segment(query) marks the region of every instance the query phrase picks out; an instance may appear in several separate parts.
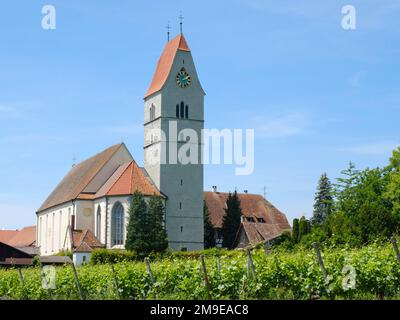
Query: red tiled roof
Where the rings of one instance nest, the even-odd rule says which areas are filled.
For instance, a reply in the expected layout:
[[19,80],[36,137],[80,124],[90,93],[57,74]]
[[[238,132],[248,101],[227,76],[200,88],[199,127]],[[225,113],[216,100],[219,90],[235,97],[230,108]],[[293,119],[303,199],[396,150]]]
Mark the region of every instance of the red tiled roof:
[[13,247],[27,247],[32,246],[35,244],[36,238],[36,227],[34,226],[30,226],[24,228],[20,230],[0,230],[0,242],[1,242]]
[[30,226],[22,229],[16,233],[14,237],[13,237],[9,240],[8,244],[14,247],[27,247],[32,246],[35,244],[36,238],[36,227],[34,226]]
[[17,230],[0,230],[0,242],[7,244],[19,231]]
[[74,166],[57,186],[41,206],[38,211],[39,212],[59,204],[76,199],[82,192],[85,188],[101,169],[111,158],[123,144],[118,144],[108,148],[92,157]]
[[[256,218],[263,218],[265,222],[264,225],[272,226],[281,230],[290,230],[290,226],[285,215],[275,207],[261,195],[243,193],[238,195],[240,202],[243,215],[248,218],[253,217],[256,221]],[[229,193],[213,192],[204,192],[204,198],[209,211],[210,219],[215,228],[222,228],[223,216],[225,215],[226,201]]]
[[162,89],[163,86],[169,75],[177,50],[190,51],[185,38],[182,33],[178,35],[167,43],[160,58],[150,86],[144,98],[146,98],[152,94]]
[[108,196],[115,195],[130,195],[137,191],[138,191],[145,195],[161,195],[158,189],[150,182],[149,178],[145,176],[143,172],[138,166],[135,161],[132,161],[127,167],[118,179],[112,186],[107,193]]
[[[96,237],[91,230],[87,229],[85,230],[73,230],[72,232],[73,246],[73,250],[79,249],[80,250],[87,249],[87,247],[92,248],[90,249],[99,248],[103,248],[104,246]],[[77,251],[80,252],[89,252],[87,251]]]

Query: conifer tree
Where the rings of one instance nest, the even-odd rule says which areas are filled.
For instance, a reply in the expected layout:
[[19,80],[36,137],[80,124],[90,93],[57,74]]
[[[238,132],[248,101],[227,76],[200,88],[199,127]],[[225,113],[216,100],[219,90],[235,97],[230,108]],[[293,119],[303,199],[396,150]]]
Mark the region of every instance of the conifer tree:
[[165,227],[165,208],[162,200],[160,196],[154,195],[149,199],[148,210],[148,215],[150,227],[150,236],[151,252],[164,252],[168,247],[168,242],[167,233]]
[[295,218],[294,220],[293,218],[292,229],[292,238],[294,243],[297,243],[299,240],[299,219]]
[[232,248],[237,233],[241,223],[241,218],[242,214],[240,205],[240,201],[237,195],[236,190],[233,194],[229,193],[226,203],[227,207],[225,210],[225,214],[223,218],[222,233],[223,240],[222,241],[222,246],[226,248]]
[[150,226],[148,216],[148,209],[143,195],[139,192],[135,192],[132,196],[129,211],[128,210],[129,218],[127,228],[127,235],[126,242],[125,246],[127,250],[136,252],[139,256],[145,256],[151,252]]
[[310,229],[310,224],[308,220],[303,216],[302,216],[299,221],[299,227],[298,242],[300,242],[303,236],[309,233],[311,228]]
[[214,247],[216,246],[214,230],[213,226],[210,219],[208,210],[205,200],[204,202],[203,210],[204,218],[204,247],[205,249]]
[[320,178],[315,196],[313,216],[311,222],[313,226],[318,225],[322,225],[325,221],[328,216],[332,213],[333,203],[332,188],[331,183],[326,173],[323,173]]

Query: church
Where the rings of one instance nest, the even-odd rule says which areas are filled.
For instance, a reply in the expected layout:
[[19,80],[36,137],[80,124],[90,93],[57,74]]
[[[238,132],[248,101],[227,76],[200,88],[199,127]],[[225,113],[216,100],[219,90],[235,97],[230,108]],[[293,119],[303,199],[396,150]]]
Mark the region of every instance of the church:
[[[186,163],[179,161],[171,163],[171,159],[178,159],[177,148],[187,142],[187,137],[175,134],[189,129],[200,137],[204,124],[204,91],[199,80],[189,46],[182,32],[167,43],[158,62],[152,81],[144,97],[144,167],[138,165],[124,143],[112,146],[84,161],[73,166],[36,212],[36,242],[42,256],[52,255],[64,250],[69,250],[86,253],[97,247],[102,247],[120,249],[124,248],[130,198],[133,192],[140,191],[147,199],[154,194],[161,196],[165,205],[165,223],[168,236],[169,246],[172,250],[190,251],[203,249],[204,228],[203,223],[203,205],[205,201],[209,210],[210,218],[214,226],[217,243],[221,243],[220,232],[227,194],[218,192],[216,188],[211,192],[204,192],[203,179],[203,165],[200,158],[201,152],[196,153],[197,161]],[[237,246],[243,246],[272,239],[289,230],[290,226],[284,214],[277,209],[263,197],[246,193],[238,194],[243,206],[242,224],[237,235]],[[201,141],[191,142],[191,147],[201,151]]]

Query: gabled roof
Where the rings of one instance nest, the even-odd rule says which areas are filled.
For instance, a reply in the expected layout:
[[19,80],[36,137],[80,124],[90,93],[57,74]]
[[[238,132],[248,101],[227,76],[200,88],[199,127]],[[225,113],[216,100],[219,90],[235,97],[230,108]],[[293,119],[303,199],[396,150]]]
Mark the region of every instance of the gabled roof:
[[7,242],[6,243],[14,247],[20,248],[21,247],[29,247],[34,245],[36,240],[36,226],[30,226],[24,228],[19,231],[17,231],[15,235]]
[[145,171],[145,170],[139,167],[134,160],[132,160],[119,166],[112,175],[94,195],[82,194],[78,196],[78,199],[91,199],[91,200],[107,196],[115,196],[130,195],[137,191],[138,191],[147,196],[152,195],[157,195],[165,197],[157,188]]
[[239,235],[240,231],[244,231],[247,237],[249,244],[254,245],[260,242],[267,241],[271,240],[281,235],[284,230],[280,229],[278,226],[264,223],[250,222],[244,222],[244,220],[241,224],[241,230],[238,231],[237,238]]
[[72,232],[73,246],[73,251],[76,252],[89,252],[96,248],[103,248],[104,246],[96,237],[91,230],[87,229],[85,230],[73,230]]
[[0,242],[0,264],[18,264],[16,260],[14,259],[28,259],[23,263],[21,264],[29,264],[29,259],[33,259],[32,258],[32,256],[14,247],[9,245],[2,242]]
[[[273,225],[282,230],[290,230],[290,226],[285,215],[275,207],[261,195],[242,193],[238,193],[238,197],[240,202],[242,213],[245,217],[249,218],[253,217],[256,221],[256,218],[262,218],[265,225]],[[204,197],[209,213],[210,219],[215,228],[222,228],[223,216],[225,215],[226,201],[229,193],[217,192],[204,192]]]
[[8,244],[8,242],[20,231],[18,230],[0,230],[0,242]]
[[102,168],[120,148],[125,145],[122,143],[110,147],[90,158],[72,167],[72,168],[49,196],[38,210],[39,212],[62,203],[64,203],[76,199],[79,195],[91,181]]
[[144,195],[161,195],[158,189],[153,185],[151,181],[138,166],[135,161],[131,161],[115,183],[110,188],[107,193],[108,196],[115,195],[130,195],[137,191],[141,192]]
[[159,60],[157,66],[155,73],[154,73],[152,81],[148,90],[146,93],[144,98],[146,98],[152,94],[162,89],[167,79],[169,74],[177,51],[179,50],[186,51],[190,51],[185,38],[182,33],[178,35],[167,43]]

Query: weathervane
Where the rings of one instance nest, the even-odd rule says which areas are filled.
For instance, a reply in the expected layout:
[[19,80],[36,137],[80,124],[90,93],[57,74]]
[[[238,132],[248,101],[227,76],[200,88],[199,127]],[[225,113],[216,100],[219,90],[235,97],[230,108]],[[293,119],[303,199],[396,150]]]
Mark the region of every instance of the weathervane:
[[169,43],[170,37],[170,32],[171,28],[168,20],[168,23],[166,27],[167,31],[167,39]]
[[180,14],[178,18],[179,18],[180,22],[180,32],[182,35],[183,18],[184,20],[183,14],[182,16],[182,11],[180,11]]

